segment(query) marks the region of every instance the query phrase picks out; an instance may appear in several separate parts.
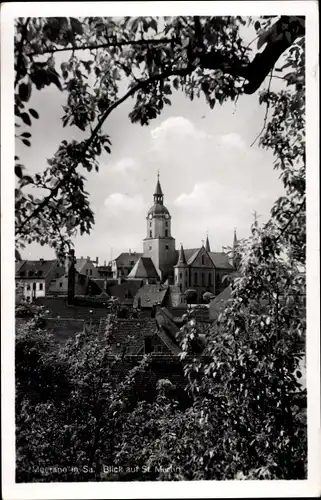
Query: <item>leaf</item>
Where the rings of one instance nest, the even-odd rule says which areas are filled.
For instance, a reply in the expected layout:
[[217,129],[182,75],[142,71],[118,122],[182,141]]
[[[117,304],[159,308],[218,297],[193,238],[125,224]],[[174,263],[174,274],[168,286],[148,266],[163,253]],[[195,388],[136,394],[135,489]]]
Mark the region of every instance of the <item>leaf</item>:
[[71,17],[70,20],[71,27],[74,33],[77,34],[82,35],[83,33],[83,28],[81,23],[78,19]]
[[25,132],[21,134],[21,137],[30,138],[31,136],[32,135],[28,132]]
[[30,126],[31,126],[31,120],[29,116],[26,112],[25,112],[20,115],[20,116],[24,123]]
[[29,111],[33,118],[38,119],[39,119],[39,115],[36,110],[32,109],[34,108],[29,108]]
[[111,153],[111,149],[107,146],[105,144],[104,148],[106,151],[106,152],[110,154]]
[[254,25],[254,28],[257,32],[261,27],[261,25],[259,21],[256,21]]
[[22,167],[20,165],[16,165],[18,166],[15,166],[15,173],[17,176],[18,177],[21,179],[23,174],[22,173]]
[[27,84],[23,83],[22,82],[19,86],[19,95],[22,101],[26,102],[30,99],[31,93],[31,84],[29,80]]
[[62,90],[62,87],[60,83],[59,76],[57,72],[51,68],[49,68],[46,73],[47,73],[48,79],[49,77],[50,82],[54,83],[59,89],[60,90]]
[[26,146],[30,147],[31,145],[30,141],[26,139],[22,139],[22,141]]

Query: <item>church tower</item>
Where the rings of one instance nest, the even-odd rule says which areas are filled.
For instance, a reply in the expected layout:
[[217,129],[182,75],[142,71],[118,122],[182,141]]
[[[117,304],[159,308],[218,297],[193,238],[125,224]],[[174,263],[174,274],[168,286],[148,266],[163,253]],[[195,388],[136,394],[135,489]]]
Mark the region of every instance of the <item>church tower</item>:
[[182,243],[180,247],[178,261],[174,268],[175,278],[175,284],[179,286],[181,292],[185,292],[189,285],[189,271]]
[[171,234],[171,217],[169,212],[163,203],[164,198],[159,179],[159,174],[158,172],[156,188],[154,194],[154,203],[148,212],[146,217],[147,223],[147,235],[143,242],[143,256],[151,258],[158,273],[161,280],[162,281],[173,275],[173,267],[177,260],[177,254],[175,248],[175,240]]

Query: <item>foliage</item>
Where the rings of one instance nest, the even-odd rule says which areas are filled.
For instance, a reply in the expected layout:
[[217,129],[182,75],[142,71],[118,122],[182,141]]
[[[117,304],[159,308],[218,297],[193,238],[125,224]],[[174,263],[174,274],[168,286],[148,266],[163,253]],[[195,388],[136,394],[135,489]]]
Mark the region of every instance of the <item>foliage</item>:
[[[67,217],[60,200],[63,192],[64,203],[71,209],[78,195],[80,210],[75,212],[69,236],[79,227],[88,232],[93,221],[76,167],[80,164],[90,169],[105,140],[98,132],[104,120],[125,98],[119,98],[117,84],[125,73],[131,84],[125,97],[136,96],[130,120],[146,124],[160,113],[173,88],[180,88],[191,98],[203,91],[211,106],[258,86],[263,73],[266,77],[285,50],[283,71],[287,89],[276,93],[269,88],[261,92],[260,103],[266,106],[266,117],[260,140],[261,146],[272,150],[285,187],[285,195],[275,202],[269,222],[261,226],[254,220],[251,237],[239,243],[240,276],[231,283],[232,295],[218,322],[210,332],[205,356],[196,355],[200,339],[199,329],[191,310],[180,334],[186,380],[193,405],[183,411],[171,396],[168,381],[159,383],[156,399],[138,398],[136,392],[148,367],[148,359],[116,380],[114,371],[125,360],[111,357],[107,338],[99,339],[94,331],[80,335],[54,355],[48,337],[40,335],[34,318],[29,330],[17,336],[17,385],[24,381],[33,389],[25,394],[19,389],[17,420],[17,459],[19,480],[48,480],[30,466],[75,463],[93,470],[82,474],[81,480],[144,479],[172,480],[219,479],[296,479],[306,477],[306,419],[301,406],[306,396],[301,387],[299,365],[305,339],[305,99],[303,21],[299,18],[277,20],[269,18],[255,23],[259,47],[266,45],[265,50],[251,61],[238,33],[239,18],[178,18],[166,19],[163,28],[155,18],[140,18],[118,21],[102,19],[68,20],[20,19],[17,28],[16,62],[18,103],[17,118],[26,123],[31,119],[26,110],[29,88],[53,84],[59,88],[56,73],[48,73],[53,52],[85,44],[93,49],[93,62],[81,61],[73,54],[62,70],[68,97],[64,120],[87,131],[93,121],[94,127],[91,137],[80,144],[63,144],[39,183],[58,182],[46,197],[27,209],[22,187],[26,181],[19,170],[17,235],[25,242],[24,231],[32,240],[39,241],[35,226],[62,250],[67,239],[49,224],[57,210],[60,229],[66,227]],[[147,467],[146,474],[130,471],[102,475],[101,463],[123,465],[124,461],[132,466]],[[80,480],[70,471],[65,474],[52,473],[50,480]],[[97,81],[88,96],[86,81],[93,72]],[[67,387],[68,397],[55,398],[60,388]],[[34,66],[41,52],[46,66]],[[248,75],[251,68],[258,69],[253,78]],[[20,44],[28,58],[23,60]]]
[[[129,117],[131,121],[146,125],[160,114],[165,106],[171,104],[170,97],[174,90],[181,89],[191,100],[203,94],[211,109],[218,103],[222,104],[230,99],[235,100],[243,92],[252,93],[259,87],[281,54],[304,33],[304,18],[284,15],[279,19],[269,17],[256,22],[238,17],[187,17],[161,18],[145,17],[116,19],[110,18],[19,18],[16,23],[15,50],[15,110],[17,131],[23,125],[23,132],[16,135],[26,146],[32,145],[30,127],[40,114],[28,104],[34,92],[51,85],[57,86],[57,92],[66,92],[66,103],[63,107],[62,126],[75,126],[86,134],[82,141],[62,142],[44,170],[34,175],[27,173],[19,158],[15,157],[15,172],[17,177],[16,200],[16,242],[18,247],[34,242],[53,247],[59,255],[63,255],[76,233],[89,233],[94,223],[94,215],[90,207],[83,171],[99,170],[98,159],[103,150],[111,154],[111,141],[109,135],[102,132],[102,127],[113,110],[130,97],[135,97],[135,102]],[[265,45],[265,49],[250,61],[251,48],[243,43],[239,30],[248,21],[259,33],[259,45]],[[120,81],[128,82],[128,90],[123,96],[119,96]],[[65,52],[66,58],[58,68],[55,53]]]

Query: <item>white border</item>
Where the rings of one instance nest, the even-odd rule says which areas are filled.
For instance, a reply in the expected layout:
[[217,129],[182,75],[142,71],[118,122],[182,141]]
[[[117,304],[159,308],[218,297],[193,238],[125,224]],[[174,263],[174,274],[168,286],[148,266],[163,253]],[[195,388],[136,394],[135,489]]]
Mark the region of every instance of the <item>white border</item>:
[[[320,495],[321,490],[320,481],[321,462],[320,455],[320,343],[319,278],[320,274],[319,257],[319,122],[317,112],[319,108],[318,37],[318,2],[310,0],[299,1],[189,2],[80,2],[5,3],[1,5],[1,155],[2,246],[1,259],[2,359],[2,466],[3,496],[4,500],[62,498],[170,498],[259,497],[308,497]],[[307,320],[308,324],[307,347],[308,429],[308,479],[304,481],[234,481],[157,482],[157,488],[155,483],[138,482],[124,483],[81,483],[15,484],[14,471],[14,329],[13,325],[14,309],[14,225],[13,212],[14,178],[13,171],[14,145],[13,84],[13,17],[65,15],[72,16],[163,15],[197,14],[202,15],[258,15],[279,14],[305,15],[307,23],[306,47],[307,87],[307,287]]]

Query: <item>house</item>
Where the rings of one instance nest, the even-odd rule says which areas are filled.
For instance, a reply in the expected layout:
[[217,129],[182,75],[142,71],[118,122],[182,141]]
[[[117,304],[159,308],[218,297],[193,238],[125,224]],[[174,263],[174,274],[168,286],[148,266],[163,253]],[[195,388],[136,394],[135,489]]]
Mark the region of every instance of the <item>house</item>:
[[98,268],[93,265],[94,263],[98,264],[98,257],[95,262],[91,260],[90,257],[85,258],[81,257],[80,259],[76,259],[75,265],[75,269],[78,273],[89,277],[90,278],[100,278],[100,274],[99,273]]
[[136,294],[134,300],[133,304],[134,308],[143,309],[151,309],[157,305],[164,305],[169,291],[169,287],[165,285],[159,284],[146,284],[139,289]]
[[31,301],[37,298],[46,296],[49,292],[52,279],[58,274],[60,277],[64,272],[64,267],[59,263],[57,259],[53,260],[47,260],[41,259],[39,260],[25,260],[16,263],[16,274],[15,278],[16,284],[16,289],[19,289],[21,294],[26,301]]
[[133,252],[130,249],[129,252],[125,252],[120,254],[117,258],[113,260],[111,264],[112,272],[112,276],[114,279],[127,277],[131,270],[132,270],[136,263],[142,255],[141,253]]

